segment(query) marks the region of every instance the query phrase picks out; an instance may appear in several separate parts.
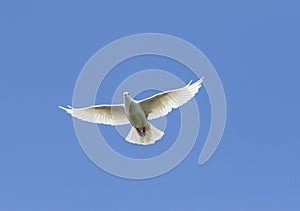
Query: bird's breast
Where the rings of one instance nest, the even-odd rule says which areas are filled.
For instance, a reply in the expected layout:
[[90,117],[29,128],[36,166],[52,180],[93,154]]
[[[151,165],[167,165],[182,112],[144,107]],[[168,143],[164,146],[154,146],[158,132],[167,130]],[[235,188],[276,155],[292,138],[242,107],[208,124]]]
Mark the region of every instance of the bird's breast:
[[148,124],[146,119],[145,116],[144,112],[141,107],[138,103],[132,102],[129,107],[128,112],[127,111],[128,118],[132,125],[137,128],[146,127]]

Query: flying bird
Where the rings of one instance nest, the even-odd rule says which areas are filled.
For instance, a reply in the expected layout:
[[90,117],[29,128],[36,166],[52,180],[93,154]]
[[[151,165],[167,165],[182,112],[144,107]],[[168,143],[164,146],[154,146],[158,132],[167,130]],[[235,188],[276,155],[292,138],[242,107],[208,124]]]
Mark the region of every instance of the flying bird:
[[165,91],[152,96],[143,100],[138,101],[133,99],[127,91],[123,93],[124,104],[102,105],[98,105],[81,108],[73,108],[69,105],[67,109],[61,106],[58,107],[64,110],[72,116],[81,120],[94,123],[113,125],[113,126],[120,125],[131,124],[132,127],[127,136],[126,141],[136,144],[145,145],[154,144],[157,140],[161,139],[164,134],[164,132],[155,127],[147,121],[150,120],[162,117],[168,114],[171,110],[179,107],[186,103],[196,95],[202,85],[203,77],[193,84],[189,83],[184,87],[172,90]]

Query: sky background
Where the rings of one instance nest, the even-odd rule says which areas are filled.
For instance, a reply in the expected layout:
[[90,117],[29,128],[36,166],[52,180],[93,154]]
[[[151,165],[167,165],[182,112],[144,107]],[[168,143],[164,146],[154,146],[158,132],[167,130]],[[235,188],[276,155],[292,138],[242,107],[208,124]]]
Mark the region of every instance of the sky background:
[[[0,1],[0,63],[1,67],[0,88],[1,105],[0,190],[0,210],[300,210],[300,184],[300,138],[299,129],[300,109],[299,87],[300,67],[299,63],[300,35],[300,2],[295,0],[279,1],[264,0],[242,1],[233,0],[223,1],[188,1],[180,3],[172,1],[72,1],[68,0],[54,1]],[[227,123],[221,143],[212,158],[203,167],[196,164],[209,128],[209,101],[203,88],[196,97],[201,115],[201,129],[196,145],[186,159],[176,168],[164,175],[146,180],[129,180],[110,175],[96,166],[85,154],[78,143],[70,116],[58,109],[58,105],[71,104],[75,82],[83,66],[92,55],[106,44],[125,36],[147,32],[165,33],[185,39],[204,52],[214,66],[224,86],[228,108]],[[108,143],[116,150],[131,157],[147,157],[159,154],[171,147],[179,116],[178,110],[169,115],[166,137],[156,145],[146,148],[131,146],[115,135],[115,142]],[[147,68],[162,68],[171,72],[177,70],[177,76],[186,82],[195,78],[175,62],[149,57],[125,62],[122,68],[128,68],[128,73]],[[107,80],[118,72],[116,67],[103,85],[103,90],[113,89],[126,75],[116,74],[114,83]],[[110,103],[112,92],[98,92],[96,103]],[[114,128],[99,127],[109,136],[115,134]],[[139,97],[148,96],[154,92],[145,92]]]

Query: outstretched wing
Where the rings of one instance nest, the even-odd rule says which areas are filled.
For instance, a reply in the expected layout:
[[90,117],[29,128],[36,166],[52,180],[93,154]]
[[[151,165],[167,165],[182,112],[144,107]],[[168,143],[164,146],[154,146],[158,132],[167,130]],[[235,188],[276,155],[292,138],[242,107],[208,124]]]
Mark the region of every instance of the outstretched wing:
[[58,107],[64,110],[72,116],[84,121],[95,123],[113,125],[120,125],[129,124],[129,120],[127,118],[125,114],[124,107],[123,105],[96,105],[98,106],[94,106],[82,108],[73,108],[69,106],[69,108],[65,108],[61,106]]
[[202,85],[203,80],[204,76],[201,79],[191,85],[190,83],[186,86],[178,89],[166,91],[161,93],[159,93],[151,97],[144,100],[139,101],[139,102],[145,113],[147,119],[153,119],[165,116],[166,115],[173,109],[177,108],[182,105],[189,101],[199,90]]

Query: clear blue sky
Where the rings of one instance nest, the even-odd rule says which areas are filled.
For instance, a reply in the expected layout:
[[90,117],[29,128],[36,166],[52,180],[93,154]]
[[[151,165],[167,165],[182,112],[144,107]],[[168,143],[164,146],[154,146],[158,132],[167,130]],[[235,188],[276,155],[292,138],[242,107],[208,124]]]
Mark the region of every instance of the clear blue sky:
[[[300,5],[296,0],[278,1],[265,0],[243,1],[189,1],[185,3],[176,3],[172,1],[106,1],[61,1],[5,1],[0,3],[0,48],[1,66],[0,89],[1,102],[0,193],[0,210],[299,210],[300,186],[300,137],[299,133],[300,105],[299,91]],[[196,98],[199,103],[203,127],[199,140],[187,158],[176,168],[164,175],[153,179],[136,181],[118,178],[105,172],[92,163],[81,149],[75,134],[71,118],[56,107],[70,104],[76,79],[85,62],[98,50],[108,43],[125,36],[145,32],[155,32],[175,35],[192,43],[204,52],[215,67],[222,81],[226,94],[228,109],[227,125],[220,145],[213,157],[203,166],[196,165],[209,127],[209,104],[204,88]],[[170,69],[177,64],[167,62],[162,64],[151,58],[144,63],[140,61],[127,67],[138,68],[162,68]],[[135,151],[120,140],[120,144],[111,143],[113,147],[123,146],[124,154],[138,157],[145,149]],[[109,96],[98,94],[97,103],[108,103]],[[189,81],[187,74],[180,76],[185,81]],[[175,119],[173,124],[178,116],[176,112],[169,117]],[[150,147],[152,153],[162,153]],[[107,83],[107,89],[116,85]]]

